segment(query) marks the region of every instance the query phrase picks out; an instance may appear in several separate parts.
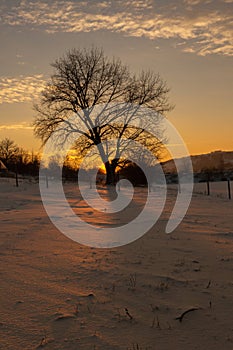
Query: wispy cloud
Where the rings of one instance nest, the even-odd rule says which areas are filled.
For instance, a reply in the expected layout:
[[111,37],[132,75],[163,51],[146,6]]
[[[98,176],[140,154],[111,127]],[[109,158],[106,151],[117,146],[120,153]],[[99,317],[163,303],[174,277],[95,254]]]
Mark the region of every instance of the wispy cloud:
[[34,128],[28,124],[30,123],[24,122],[20,123],[22,124],[14,124],[4,125],[0,125],[0,131],[5,130],[20,130],[24,129],[25,130],[30,130]]
[[232,20],[231,12],[229,10],[229,5],[232,0],[180,0],[173,4],[161,1],[144,0],[133,0],[125,1],[121,0],[111,1],[53,1],[48,3],[48,1],[31,1],[23,0],[19,6],[14,7],[10,10],[4,12],[4,23],[13,26],[17,26],[28,25],[32,28],[40,27],[49,33],[61,32],[87,32],[101,30],[108,30],[121,33],[125,35],[139,37],[143,36],[153,40],[160,38],[164,39],[187,40],[186,44],[179,48],[186,52],[191,52],[204,56],[210,54],[220,54],[229,56],[233,55]]
[[17,78],[5,77],[0,79],[0,104],[4,103],[25,102],[29,102],[36,99],[44,87],[45,86],[45,82],[42,75],[36,75],[32,76],[21,76]]
[[195,6],[201,3],[203,4],[203,3],[207,4],[212,2],[214,0],[183,0],[184,4],[190,6]]

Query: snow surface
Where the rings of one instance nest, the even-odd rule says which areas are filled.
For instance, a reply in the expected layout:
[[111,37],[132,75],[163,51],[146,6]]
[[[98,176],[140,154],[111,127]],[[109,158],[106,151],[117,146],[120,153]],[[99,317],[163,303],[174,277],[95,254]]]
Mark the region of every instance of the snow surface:
[[[208,196],[194,192],[190,208],[182,222],[172,234],[165,234],[165,228],[176,199],[177,191],[176,186],[169,186],[166,203],[162,215],[155,226],[139,239],[132,243],[118,248],[104,249],[91,248],[72,241],[56,229],[49,219],[41,202],[38,184],[31,181],[20,180],[20,185],[17,189],[13,180],[0,178],[0,211],[1,223],[0,228],[1,246],[0,255],[1,261],[0,348],[5,350],[32,349],[110,350],[137,349],[157,349],[161,350],[176,349],[216,349],[233,350],[233,202],[222,196]],[[92,209],[80,197],[80,192],[75,184],[64,184],[64,191],[74,213],[90,223],[107,228],[126,223],[142,209],[147,190],[141,188],[135,201],[130,203],[127,209],[115,215]],[[174,319],[193,306],[200,309],[185,314],[182,322]],[[114,198],[102,188],[100,195],[109,201]],[[217,186],[224,193],[226,183],[222,183]]]

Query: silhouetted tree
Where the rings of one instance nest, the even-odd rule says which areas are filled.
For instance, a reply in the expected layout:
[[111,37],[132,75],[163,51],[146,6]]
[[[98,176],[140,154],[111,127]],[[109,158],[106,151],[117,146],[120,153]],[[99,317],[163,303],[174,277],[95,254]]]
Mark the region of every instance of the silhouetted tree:
[[[100,157],[105,165],[108,184],[114,183],[116,168],[122,160],[122,152],[126,150],[129,144],[126,140],[137,141],[146,146],[154,153],[161,149],[162,143],[152,135],[155,129],[159,130],[162,138],[163,130],[160,130],[160,119],[158,115],[151,113],[150,126],[143,116],[141,116],[140,127],[134,127],[134,120],[137,109],[127,110],[127,106],[121,103],[125,103],[148,107],[152,110],[163,114],[171,109],[167,96],[169,89],[159,75],[150,71],[146,72],[142,71],[139,75],[131,74],[127,66],[122,64],[119,59],[109,59],[102,50],[95,48],[88,50],[73,49],[52,64],[54,71],[46,87],[42,93],[40,102],[35,107],[38,114],[34,122],[35,135],[45,143],[49,138],[63,122],[67,122],[65,133],[77,133],[76,149],[83,155],[93,146],[97,146]],[[118,141],[114,149],[103,146],[105,141],[112,138],[117,138]],[[71,125],[66,120],[76,112],[78,120],[76,124]],[[94,113],[94,106],[105,104],[98,114]],[[119,104],[117,109],[112,107],[111,102]],[[85,131],[80,127],[81,123],[86,127]],[[145,131],[145,128],[151,130],[151,134]],[[117,121],[119,116],[122,116],[121,122]]]
[[23,175],[38,176],[39,172],[40,162],[40,155],[31,153],[18,146],[14,141],[8,138],[4,138],[0,143],[0,158],[10,171],[16,172]]
[[7,167],[8,169],[12,168],[13,164],[15,164],[16,163],[19,152],[19,148],[15,143],[14,141],[8,138],[4,138],[0,143],[0,158]]
[[124,168],[119,171],[120,178],[121,177],[128,179],[132,184],[136,186],[139,185],[148,185],[146,176],[139,166],[134,163],[130,162]]

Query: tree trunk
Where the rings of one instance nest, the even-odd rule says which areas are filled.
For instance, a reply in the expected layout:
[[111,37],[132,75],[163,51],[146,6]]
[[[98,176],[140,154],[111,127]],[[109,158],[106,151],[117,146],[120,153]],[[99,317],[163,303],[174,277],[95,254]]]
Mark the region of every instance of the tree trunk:
[[116,167],[113,165],[109,162],[109,161],[105,163],[106,175],[106,185],[115,185],[115,173]]

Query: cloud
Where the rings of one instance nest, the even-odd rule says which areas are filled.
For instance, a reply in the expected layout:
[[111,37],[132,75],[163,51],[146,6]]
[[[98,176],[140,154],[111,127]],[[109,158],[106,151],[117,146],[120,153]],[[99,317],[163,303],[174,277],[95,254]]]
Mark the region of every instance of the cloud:
[[204,56],[210,54],[220,54],[228,56],[233,55],[232,18],[229,8],[231,0],[179,0],[174,4],[165,1],[139,0],[131,0],[125,1],[121,0],[111,1],[51,1],[31,1],[23,0],[20,5],[14,7],[10,10],[4,12],[4,23],[13,26],[28,26],[32,29],[40,27],[43,30],[49,33],[64,32],[86,32],[102,30],[108,30],[129,36],[140,37],[145,37],[152,40],[161,39],[187,40],[187,44],[179,48],[186,52],[190,52]]
[[24,129],[25,130],[30,130],[34,128],[31,126],[26,122],[22,122],[21,124],[17,124],[5,125],[0,125],[0,131],[5,130],[20,130]]
[[23,77],[25,76],[21,76],[17,78],[6,77],[0,78],[0,104],[4,103],[25,102],[29,102],[36,99],[39,95],[39,94],[43,89],[45,85],[45,81],[43,80],[43,76],[38,74],[38,75]]
[[203,3],[207,4],[212,2],[212,0],[183,0],[184,4],[188,5],[189,6],[195,6],[201,3],[203,4]]

